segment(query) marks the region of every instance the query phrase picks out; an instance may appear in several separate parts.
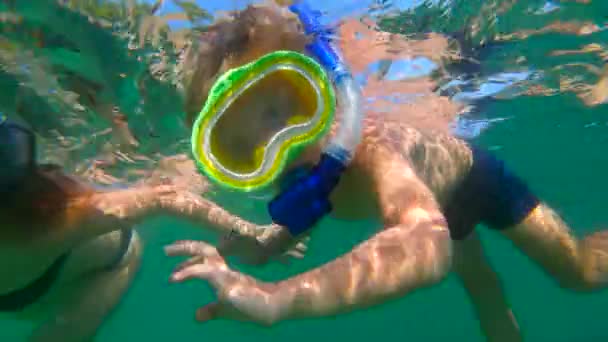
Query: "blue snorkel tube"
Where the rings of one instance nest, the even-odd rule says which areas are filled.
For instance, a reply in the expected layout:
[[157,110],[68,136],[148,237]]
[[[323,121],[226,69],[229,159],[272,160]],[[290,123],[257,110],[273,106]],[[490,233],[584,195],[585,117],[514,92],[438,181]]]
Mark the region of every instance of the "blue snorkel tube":
[[290,6],[290,10],[298,16],[304,28],[306,34],[313,36],[313,41],[307,46],[308,50],[327,71],[332,78],[336,88],[337,98],[342,111],[336,134],[324,149],[319,162],[310,172],[297,180],[270,202],[268,206],[269,213],[275,223],[286,227],[293,236],[297,236],[314,226],[323,217],[333,209],[328,198],[337,185],[342,174],[354,157],[355,151],[361,139],[363,115],[361,104],[361,92],[352,75],[340,56],[330,43],[329,31],[320,24],[319,20],[321,13],[310,8],[306,3],[302,1]]

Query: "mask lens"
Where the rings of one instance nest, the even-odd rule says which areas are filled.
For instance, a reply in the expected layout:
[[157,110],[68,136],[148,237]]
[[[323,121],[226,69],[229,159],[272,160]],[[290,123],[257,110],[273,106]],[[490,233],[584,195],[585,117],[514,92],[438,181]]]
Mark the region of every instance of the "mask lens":
[[211,152],[223,166],[237,173],[250,173],[260,168],[264,160],[266,148],[274,136],[281,130],[310,121],[314,116],[317,109],[317,102],[315,89],[304,76],[293,70],[283,70],[279,69],[268,74],[245,90],[227,107],[211,132],[210,142]]

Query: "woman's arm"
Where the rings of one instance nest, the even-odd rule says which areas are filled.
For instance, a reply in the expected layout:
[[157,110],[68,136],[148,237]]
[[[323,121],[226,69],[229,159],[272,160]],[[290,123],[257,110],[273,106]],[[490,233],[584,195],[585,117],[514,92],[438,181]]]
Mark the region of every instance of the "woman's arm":
[[[64,224],[54,230],[53,239],[60,239],[75,244],[117,230],[133,227],[151,218],[163,215],[170,216],[190,222],[199,227],[211,230],[223,237],[220,244],[220,249],[225,256],[232,255],[239,256],[243,262],[251,264],[260,264],[268,262],[273,256],[279,256],[296,243],[282,227],[275,225],[257,225],[227,211],[215,203],[196,194],[182,190],[182,186],[142,183],[126,189],[98,192],[90,194],[83,198],[74,200]],[[302,244],[298,244],[289,252],[291,256],[300,257],[305,248]]]

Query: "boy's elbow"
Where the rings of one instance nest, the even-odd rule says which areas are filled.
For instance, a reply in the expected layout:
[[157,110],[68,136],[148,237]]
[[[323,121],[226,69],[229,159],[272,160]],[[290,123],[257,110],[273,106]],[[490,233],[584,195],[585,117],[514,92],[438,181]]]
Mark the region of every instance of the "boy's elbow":
[[441,282],[447,275],[452,267],[453,251],[453,246],[447,225],[443,219],[438,220],[424,220],[409,226],[410,233],[406,235],[403,244],[415,255],[411,270],[406,270],[406,274],[407,282],[411,281],[412,273],[416,274],[419,281],[418,286],[429,286]]

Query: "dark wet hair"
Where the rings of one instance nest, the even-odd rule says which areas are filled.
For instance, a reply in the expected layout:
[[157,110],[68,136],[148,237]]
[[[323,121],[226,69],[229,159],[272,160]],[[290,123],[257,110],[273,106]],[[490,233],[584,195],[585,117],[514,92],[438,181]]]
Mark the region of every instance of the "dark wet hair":
[[[66,211],[73,200],[81,197],[90,191],[83,185],[65,174],[60,166],[49,164],[37,165],[35,158],[36,146],[34,134],[24,126],[6,119],[0,125],[0,219],[4,225],[0,231],[1,237],[10,237],[29,238],[51,227]],[[6,225],[14,229],[7,231]]]
[[75,217],[83,215],[77,211],[84,210],[88,196],[93,194],[93,191],[65,174],[59,165],[38,165],[26,177],[26,181],[22,187],[12,192],[0,194],[0,240],[24,243],[49,235],[52,231],[62,228],[70,217]]

